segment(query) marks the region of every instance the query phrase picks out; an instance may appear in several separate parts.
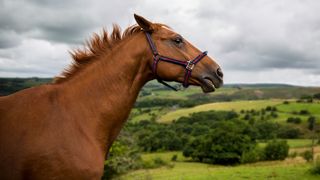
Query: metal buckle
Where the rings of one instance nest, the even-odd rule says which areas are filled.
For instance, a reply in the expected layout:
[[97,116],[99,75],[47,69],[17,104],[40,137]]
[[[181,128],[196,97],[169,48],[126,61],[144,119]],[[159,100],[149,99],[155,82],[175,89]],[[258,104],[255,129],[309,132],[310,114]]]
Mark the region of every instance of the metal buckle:
[[192,69],[193,71],[194,65],[192,62],[192,60],[187,61],[188,65],[187,63],[186,69],[191,71]]

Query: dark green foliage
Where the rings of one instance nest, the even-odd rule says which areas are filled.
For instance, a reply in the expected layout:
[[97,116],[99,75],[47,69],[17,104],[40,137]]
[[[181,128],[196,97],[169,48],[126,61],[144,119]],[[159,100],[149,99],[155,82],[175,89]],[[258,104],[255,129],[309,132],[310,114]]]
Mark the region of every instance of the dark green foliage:
[[251,114],[244,114],[246,115],[242,118],[245,120],[251,120],[252,119],[250,115]]
[[278,114],[274,111],[272,111],[270,115],[272,116],[270,117],[277,118],[278,116]]
[[265,156],[266,160],[283,160],[288,156],[289,150],[289,146],[286,141],[282,140],[273,140],[269,142],[268,142],[265,148]]
[[301,153],[302,157],[307,161],[309,162],[313,159],[313,155],[312,151],[303,151],[305,152]]
[[247,125],[240,121],[223,121],[215,123],[214,128],[208,134],[201,136],[196,137],[190,141],[184,149],[183,154],[187,157],[191,157],[196,161],[208,163],[223,164],[231,164],[240,163],[242,154],[247,151],[249,151],[254,148],[255,142],[250,136],[248,131]]
[[241,162],[242,164],[247,163],[251,163],[260,161],[265,159],[264,150],[263,148],[256,147],[254,148],[249,151],[244,152],[241,157]]
[[176,136],[176,133],[165,126],[159,126],[159,127],[149,131],[143,131],[140,133],[138,133],[138,140],[139,138],[138,144],[144,151],[148,151],[150,152],[162,150],[178,150],[182,149],[182,143],[180,138]]
[[254,127],[255,127],[258,133],[257,135],[257,139],[266,139],[264,140],[276,138],[278,131],[280,125],[279,124],[267,121],[260,121],[256,123],[255,123]]
[[308,110],[302,110],[298,113],[301,115],[306,115],[310,114]]
[[271,106],[267,106],[265,110],[267,111],[271,111],[272,107]]
[[102,179],[106,180],[112,178],[112,177],[130,170],[137,169],[142,167],[142,163],[138,149],[135,144],[134,140],[132,138],[126,131],[122,131],[116,142],[114,143],[113,144],[110,150],[108,159],[105,163],[104,169],[104,173]]
[[238,117],[237,113],[230,111],[231,112],[223,111],[206,111],[208,112],[195,113],[188,117],[182,117],[175,121],[170,124],[160,124],[155,122],[145,121],[141,121],[137,123],[129,123],[127,126],[136,137],[137,143],[141,148],[144,151],[152,152],[156,151],[171,150],[183,150],[183,145],[187,143],[191,137],[195,137],[203,135],[208,134],[210,130],[215,126],[214,122],[221,121],[231,120]]
[[300,98],[300,102],[304,102],[311,103],[313,102],[313,96],[311,95],[302,95]]
[[300,124],[301,122],[301,118],[297,117],[290,117],[287,119],[287,123],[289,123]]
[[289,101],[284,101],[283,104],[289,104]]
[[278,136],[278,138],[287,139],[294,139],[299,138],[302,133],[301,133],[300,129],[290,126],[281,126],[278,130],[277,138]]
[[316,99],[320,100],[320,93],[317,93],[313,95],[313,98]]
[[177,161],[178,156],[176,154],[172,156],[171,161]]
[[0,96],[7,95],[18,91],[24,89],[34,86],[35,86],[48,83],[52,81],[52,79],[48,78],[39,78],[35,77],[33,78],[0,78]]
[[315,128],[316,118],[314,116],[310,116],[308,119],[308,128],[309,130],[313,130]]

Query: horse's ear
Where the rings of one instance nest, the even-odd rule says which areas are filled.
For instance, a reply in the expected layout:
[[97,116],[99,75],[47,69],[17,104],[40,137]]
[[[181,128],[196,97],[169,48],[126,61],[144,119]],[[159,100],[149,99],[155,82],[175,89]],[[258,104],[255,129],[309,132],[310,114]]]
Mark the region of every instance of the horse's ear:
[[136,14],[134,14],[134,17],[137,23],[144,31],[152,33],[150,32],[153,32],[153,23],[149,21],[143,17]]

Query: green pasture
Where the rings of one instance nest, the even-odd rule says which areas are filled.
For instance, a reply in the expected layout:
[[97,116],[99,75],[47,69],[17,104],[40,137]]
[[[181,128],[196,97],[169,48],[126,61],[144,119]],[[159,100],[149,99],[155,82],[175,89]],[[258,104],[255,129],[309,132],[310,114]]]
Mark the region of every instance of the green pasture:
[[278,111],[283,112],[289,113],[298,112],[302,110],[306,110],[310,112],[310,114],[316,115],[320,115],[320,104],[319,102],[311,103],[296,103],[292,102],[288,104],[281,104],[277,106]]
[[228,111],[233,110],[238,112],[241,110],[259,109],[264,108],[267,106],[274,106],[282,103],[284,101],[282,100],[275,99],[271,100],[265,100],[245,101],[239,101],[225,102],[211,103],[197,106],[190,108],[185,108],[170,112],[162,116],[159,120],[159,122],[170,122],[183,116],[187,116],[191,114],[192,113],[204,111],[217,110],[224,110]]
[[[130,115],[130,121],[134,122],[138,122],[142,120],[149,120],[153,118],[157,119],[160,116],[167,112],[166,110],[162,108],[155,107],[153,108],[149,108],[133,109]],[[149,111],[146,111],[147,110]]]
[[[153,169],[144,169],[133,171],[118,177],[118,179],[145,179],[160,180],[164,179],[173,180],[205,180],[209,179],[216,180],[221,180],[230,179],[234,180],[247,179],[257,180],[263,179],[292,180],[315,180],[320,178],[320,176],[311,175],[308,171],[312,165],[299,158],[291,159],[287,159],[284,161],[267,161],[236,166],[229,166],[213,165],[188,161],[191,160],[182,156],[182,151],[175,151],[173,152],[165,152],[147,153],[142,155],[142,161],[152,161],[157,158],[163,159],[169,165]],[[294,139],[292,140],[286,140],[291,148],[300,148],[309,147],[311,143],[311,139]],[[170,159],[175,155],[177,155],[177,161],[174,162]],[[264,146],[266,143],[259,143],[260,146]]]
[[[295,148],[310,147],[312,144],[312,140],[310,139],[288,139],[286,140],[290,148]],[[261,147],[265,147],[267,143],[268,142],[260,142],[257,144]]]
[[[271,99],[269,100],[239,101],[225,102],[211,103],[197,106],[190,108],[179,109],[179,110],[169,112],[161,117],[158,122],[170,122],[183,116],[188,116],[192,113],[204,111],[215,110],[224,110],[229,111],[233,110],[239,112],[242,110],[249,110],[253,109],[256,110],[260,110],[268,106],[275,106],[277,109],[278,118],[273,118],[274,121],[285,122],[288,117],[300,117],[305,122],[310,115],[320,117],[320,102],[310,103],[297,103],[292,101],[288,104],[283,104],[284,100],[276,99]],[[307,110],[311,114],[307,115],[293,114],[298,113],[302,110]]]
[[170,162],[172,157],[175,155],[177,155],[177,161],[186,161],[190,159],[185,157],[184,157],[181,151],[171,151],[169,152],[161,152],[147,153],[142,155],[141,157],[143,161],[151,161],[157,158],[161,158],[163,160],[167,162]]
[[119,178],[127,180],[132,179],[141,179],[164,180],[162,179],[171,180],[214,180],[225,180],[230,179],[234,180],[241,179],[248,179],[257,180],[264,179],[295,180],[315,180],[320,178],[320,176],[314,176],[308,173],[308,169],[309,169],[311,165],[303,163],[299,164],[293,163],[273,162],[261,164],[261,163],[247,165],[235,166],[218,166],[205,164],[201,163],[181,162],[174,162],[171,167],[165,167],[154,169],[133,171]]

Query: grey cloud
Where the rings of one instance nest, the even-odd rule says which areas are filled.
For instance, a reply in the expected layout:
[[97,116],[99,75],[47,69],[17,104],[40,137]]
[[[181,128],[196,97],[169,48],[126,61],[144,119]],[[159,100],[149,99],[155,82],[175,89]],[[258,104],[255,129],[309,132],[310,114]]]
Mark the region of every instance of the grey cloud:
[[[3,57],[21,63],[20,69],[16,69],[1,65],[0,76],[7,70],[10,75],[15,73],[24,76],[29,73],[40,74],[48,73],[54,75],[61,71],[63,66],[68,63],[67,51],[72,46],[77,46],[89,38],[92,32],[98,32],[104,27],[110,28],[113,23],[118,23],[124,28],[134,23],[133,13],[137,13],[146,17],[152,21],[165,23],[181,34],[201,50],[208,50],[210,55],[218,60],[226,74],[226,82],[241,81],[237,78],[249,78],[241,80],[248,82],[270,81],[267,77],[275,77],[277,73],[282,75],[284,79],[294,83],[299,83],[306,78],[312,85],[320,81],[311,78],[320,78],[320,30],[319,1],[283,0],[276,1],[264,0],[253,1],[249,0],[201,0],[197,1],[191,0],[174,1],[170,0],[140,0],[120,1],[114,0],[110,1],[100,0],[87,1],[83,0],[58,0],[54,1],[48,0],[30,0],[26,1],[12,0],[0,0],[0,64]],[[294,82],[287,72],[300,76],[306,76]],[[24,67],[28,72],[21,72]],[[254,74],[259,74],[259,77],[254,77]],[[55,65],[54,60],[60,63]]]
[[320,2],[312,1],[267,1],[263,0],[259,1],[216,1],[212,0],[206,4],[200,4],[201,11],[198,11],[196,15],[199,19],[200,23],[206,27],[214,27],[211,37],[214,50],[220,58],[222,56],[227,69],[253,71],[268,69],[278,69],[287,68],[300,69],[309,73],[314,69],[320,68],[320,54],[318,53],[320,48],[320,33],[319,29],[320,23],[320,18],[318,11],[320,8]]
[[0,28],[0,49],[4,49],[14,47],[20,44],[20,43],[22,39],[17,33],[11,30],[1,30]]
[[[63,0],[56,1],[44,0],[46,1],[38,0],[26,1],[2,0],[2,5],[0,8],[0,30],[7,30],[14,31],[18,34],[30,38],[37,38],[64,43],[77,44],[84,41],[94,30],[101,28],[105,25],[110,25],[120,19],[128,12],[130,8],[136,1],[131,1],[127,3],[103,1],[104,0],[94,1],[86,1],[82,0],[78,1],[61,1]],[[120,11],[127,12],[122,14]]]

